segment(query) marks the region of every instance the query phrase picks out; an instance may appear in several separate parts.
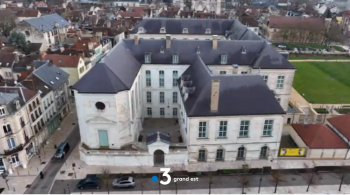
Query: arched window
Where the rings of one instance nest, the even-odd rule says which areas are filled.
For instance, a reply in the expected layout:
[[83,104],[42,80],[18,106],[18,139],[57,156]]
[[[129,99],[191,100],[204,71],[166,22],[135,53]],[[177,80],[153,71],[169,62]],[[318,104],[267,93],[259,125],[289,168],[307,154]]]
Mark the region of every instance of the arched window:
[[245,158],[245,147],[241,146],[243,147],[238,148],[237,156],[237,160],[241,160]]
[[188,34],[189,33],[187,28],[184,28],[183,31],[184,34]]
[[267,158],[268,156],[268,147],[267,146],[263,146],[261,149],[260,154],[260,158]]
[[199,150],[198,155],[198,161],[206,161],[206,150],[202,149],[203,150]]
[[206,29],[205,34],[211,34],[211,29],[207,28],[209,29]]

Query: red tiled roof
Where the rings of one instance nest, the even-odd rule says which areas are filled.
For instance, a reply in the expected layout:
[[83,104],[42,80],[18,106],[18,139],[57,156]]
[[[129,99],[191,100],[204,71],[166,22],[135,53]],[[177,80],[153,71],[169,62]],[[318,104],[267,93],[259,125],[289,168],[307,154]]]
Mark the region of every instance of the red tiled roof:
[[335,117],[334,117],[327,119],[330,124],[331,124],[341,133],[348,139],[350,139],[350,114],[345,114],[347,115],[343,115]]
[[297,133],[308,147],[311,149],[319,149],[323,148],[327,149],[336,148],[347,148],[347,144],[333,131],[326,125],[324,124],[307,124],[309,125],[301,124],[293,124],[292,126]]
[[38,17],[39,11],[35,9],[24,9],[18,12],[17,11],[17,15],[16,13],[17,17]]
[[88,46],[89,44],[87,43],[93,43],[94,48],[98,47],[101,44],[99,43],[98,43],[91,38],[83,37],[82,36],[81,40],[76,41],[74,45],[71,48],[71,49],[76,50],[89,50]]
[[314,18],[294,17],[274,16],[270,16],[272,17],[269,17],[269,27],[272,28],[282,29],[287,28],[303,28],[313,30],[323,30],[326,28],[325,25],[325,19],[323,18]]
[[43,60],[52,60],[52,64],[53,64],[59,67],[78,67],[79,62],[80,58],[80,56],[71,55],[73,56],[68,55],[64,55],[50,54],[46,54],[43,58]]

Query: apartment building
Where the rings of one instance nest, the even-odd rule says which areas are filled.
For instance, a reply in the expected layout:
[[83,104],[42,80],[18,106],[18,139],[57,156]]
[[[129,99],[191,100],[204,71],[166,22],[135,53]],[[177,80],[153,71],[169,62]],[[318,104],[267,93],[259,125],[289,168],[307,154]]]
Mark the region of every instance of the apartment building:
[[[194,40],[172,39],[171,35],[165,35],[165,39],[141,39],[134,35],[134,39],[124,40],[118,43],[107,55],[73,86],[75,96],[81,136],[80,155],[82,160],[88,164],[99,165],[137,166],[144,165],[165,165],[223,161],[262,159],[274,159],[277,155],[284,121],[283,116],[288,107],[288,102],[295,69],[284,57],[262,40],[218,40],[215,35],[209,40]],[[238,37],[247,32],[255,33],[245,30],[241,32],[228,32],[233,36]]]

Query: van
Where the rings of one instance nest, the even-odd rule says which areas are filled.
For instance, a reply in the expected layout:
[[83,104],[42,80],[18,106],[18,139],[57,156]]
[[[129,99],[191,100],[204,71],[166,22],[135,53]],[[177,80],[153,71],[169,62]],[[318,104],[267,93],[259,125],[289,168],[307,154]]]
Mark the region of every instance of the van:
[[59,159],[63,159],[65,155],[66,154],[67,154],[70,148],[68,143],[66,142],[62,142],[58,147],[54,156],[54,158]]

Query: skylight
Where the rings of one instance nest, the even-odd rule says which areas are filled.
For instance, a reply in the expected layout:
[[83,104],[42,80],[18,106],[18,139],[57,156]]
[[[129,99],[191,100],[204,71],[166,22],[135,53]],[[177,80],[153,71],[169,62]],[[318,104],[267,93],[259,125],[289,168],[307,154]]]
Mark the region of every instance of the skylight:
[[54,84],[54,82],[52,81],[49,82],[52,84]]
[[60,80],[58,79],[60,78],[56,77],[55,76],[56,80]]
[[45,85],[44,87],[47,89],[49,89],[48,86]]

